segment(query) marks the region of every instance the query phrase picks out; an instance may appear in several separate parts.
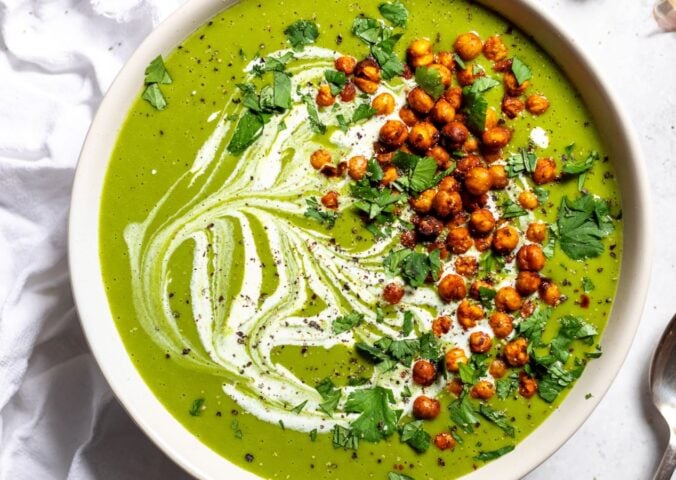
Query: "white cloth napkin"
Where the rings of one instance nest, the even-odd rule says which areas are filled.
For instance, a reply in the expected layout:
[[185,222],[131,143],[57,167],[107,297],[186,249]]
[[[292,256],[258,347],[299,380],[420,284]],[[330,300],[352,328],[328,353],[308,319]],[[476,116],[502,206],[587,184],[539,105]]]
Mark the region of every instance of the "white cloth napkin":
[[79,150],[101,97],[128,56],[161,19],[176,8],[184,0],[0,0],[0,480],[85,479],[161,479],[190,478],[163,455],[137,428],[115,400],[92,357],[81,332],[71,298],[66,255],[67,214],[72,180]]

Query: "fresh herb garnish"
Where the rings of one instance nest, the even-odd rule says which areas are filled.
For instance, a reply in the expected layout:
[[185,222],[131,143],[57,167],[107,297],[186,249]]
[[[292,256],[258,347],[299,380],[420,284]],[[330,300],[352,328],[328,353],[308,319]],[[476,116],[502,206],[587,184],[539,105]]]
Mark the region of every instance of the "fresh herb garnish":
[[462,58],[457,54],[453,54],[453,57],[455,62],[462,70],[466,69],[466,65]]
[[538,384],[538,395],[544,400],[549,403],[553,402],[562,391],[569,386],[582,374],[582,366],[568,372],[559,361],[555,362],[544,367],[547,371],[541,377]]
[[540,187],[537,186],[533,188],[533,192],[534,192],[538,200],[538,203],[541,205],[545,203],[549,197],[549,192],[547,189]]
[[491,276],[499,272],[504,268],[505,262],[504,257],[496,254],[491,250],[489,250],[481,254],[479,261],[478,272],[480,276],[484,277]]
[[570,354],[568,350],[574,340],[591,340],[598,332],[594,326],[585,322],[579,317],[567,315],[560,319],[560,328],[557,335],[552,340],[550,344],[552,356],[564,363],[568,360]]
[[439,183],[443,177],[449,175],[453,169],[449,169],[439,174],[436,173],[438,165],[433,157],[420,157],[416,155],[401,151],[397,151],[393,158],[393,164],[401,170],[402,175],[396,182],[399,187],[406,191],[416,194],[432,187]]
[[476,460],[485,462],[493,460],[498,458],[514,450],[514,445],[509,445],[504,447],[503,447],[493,451],[484,452],[480,452],[477,456],[473,457]]
[[325,70],[325,78],[329,85],[331,90],[332,95],[338,95],[343,89],[347,82],[347,78],[344,72],[333,70]]
[[302,50],[307,45],[313,44],[319,36],[319,31],[317,26],[314,22],[306,20],[299,20],[288,26],[284,31],[288,40],[295,50]]
[[513,395],[518,387],[518,374],[515,372],[511,372],[507,377],[500,379],[496,380],[496,393],[499,399],[505,399]]
[[356,435],[351,429],[343,427],[339,425],[335,425],[333,431],[332,443],[334,448],[341,448],[346,449],[357,450],[358,448],[359,439]]
[[172,84],[172,79],[164,64],[162,56],[158,55],[146,68],[144,82],[146,85],[155,84]]
[[530,79],[532,75],[530,70],[528,66],[523,63],[518,57],[514,57],[512,61],[512,66],[511,68],[514,75],[519,86],[521,85],[526,81]]
[[396,429],[397,417],[394,411],[389,405],[395,403],[393,394],[391,390],[377,386],[373,388],[353,391],[349,396],[345,404],[345,411],[349,413],[357,413],[361,414],[356,420],[351,423],[350,429],[358,438],[371,442],[377,442],[390,436]]
[[295,406],[291,411],[296,414],[300,414],[303,409],[306,405],[308,401],[306,400],[301,403]]
[[427,277],[431,275],[433,279],[437,279],[441,268],[440,253],[438,249],[429,253],[415,252],[409,249],[403,249],[392,251],[384,258],[384,265],[390,274],[401,276],[407,284],[415,288],[419,287],[425,283]]
[[372,346],[359,341],[355,346],[357,350],[379,366],[384,363],[389,369],[394,367],[397,362],[409,368],[414,358],[419,357],[435,362],[439,360],[441,356],[440,346],[438,341],[430,331],[417,338],[411,339],[394,340],[388,337],[384,337],[375,342]]
[[357,326],[363,321],[364,315],[357,312],[353,312],[346,315],[339,317],[333,321],[332,326],[332,330],[334,334],[339,334],[348,331]]
[[494,289],[481,286],[479,289],[479,295],[480,301],[484,307],[489,309],[492,307],[492,303],[496,295],[497,295],[497,291]]
[[514,427],[510,424],[508,419],[503,411],[493,409],[488,405],[482,403],[479,408],[479,411],[481,415],[502,430],[506,435],[510,437],[514,437],[515,433]]
[[467,433],[473,433],[473,428],[479,421],[476,411],[467,395],[463,394],[461,397],[453,401],[448,407],[451,419],[457,426]]
[[415,72],[415,81],[422,89],[436,100],[444,93],[444,87],[441,76],[438,70],[424,66],[417,68]]
[[562,171],[565,174],[571,176],[578,175],[578,190],[582,192],[587,173],[600,158],[598,151],[591,151],[585,159],[580,161],[575,161],[572,154],[572,148],[567,150],[567,155],[565,155],[567,161],[563,164]]
[[358,121],[371,118],[377,111],[367,103],[362,103],[354,110],[352,118],[351,123],[357,123]]
[[404,4],[397,0],[398,1],[383,3],[379,5],[379,11],[382,16],[395,26],[399,27],[403,27],[406,25],[408,18],[408,12]]
[[189,411],[189,414],[194,417],[199,416],[200,416],[204,408],[205,400],[204,398],[198,398],[193,401],[193,402]]
[[237,419],[236,418],[231,421],[231,422],[230,426],[233,431],[234,435],[234,437],[238,439],[242,439],[243,437],[243,433],[239,425],[239,423]]
[[393,34],[392,28],[386,26],[381,22],[369,17],[356,17],[352,25],[352,33],[370,46],[371,53],[381,67],[381,74],[384,80],[388,80],[403,73],[403,63],[393,51],[394,47],[402,34]]
[[147,101],[156,109],[161,111],[165,109],[167,105],[167,101],[162,93],[158,84],[156,83],[152,83],[146,87],[142,95],[142,98]]
[[506,219],[519,217],[528,215],[528,212],[517,204],[510,200],[504,203],[503,206],[502,217]]
[[337,212],[330,210],[323,209],[315,197],[311,197],[306,200],[307,209],[304,214],[305,217],[311,218],[326,226],[329,228],[333,228],[338,216]]
[[552,313],[552,308],[537,308],[531,316],[520,321],[517,326],[516,329],[517,334],[527,339],[532,346],[537,347],[541,345],[541,337]]
[[595,286],[593,282],[590,278],[586,276],[582,278],[582,284],[583,290],[585,293],[589,293],[595,289]]
[[400,430],[400,440],[405,443],[406,443],[417,452],[422,453],[428,450],[431,444],[431,436],[423,428],[423,421],[413,421],[405,424]]
[[590,195],[583,195],[572,201],[564,196],[559,210],[557,222],[559,244],[566,255],[576,260],[598,256],[605,250],[601,240],[613,231],[613,225],[610,217],[607,203],[601,199]]
[[520,149],[519,153],[511,155],[507,160],[507,164],[506,169],[508,177],[512,178],[525,173],[533,173],[537,162],[537,156],[532,152],[526,149]]
[[319,404],[319,408],[327,414],[327,415],[332,416],[341,398],[341,391],[335,387],[331,379],[327,377],[314,387],[315,388],[324,401]]
[[268,56],[259,60],[252,68],[252,72],[256,77],[260,77],[267,72],[284,72],[288,63],[296,58],[292,52],[288,52],[276,57],[272,56]]
[[402,327],[402,332],[404,336],[406,336],[410,335],[413,330],[413,316],[412,312],[408,311],[404,311],[404,317]]
[[316,133],[323,134],[326,132],[326,127],[319,118],[318,112],[314,100],[308,95],[303,95],[302,99],[307,108],[308,116],[312,130]]
[[388,480],[415,480],[415,479],[409,476],[400,473],[394,472],[389,472],[388,475]]
[[317,429],[314,429],[310,431],[310,438],[312,442],[316,441],[317,435]]

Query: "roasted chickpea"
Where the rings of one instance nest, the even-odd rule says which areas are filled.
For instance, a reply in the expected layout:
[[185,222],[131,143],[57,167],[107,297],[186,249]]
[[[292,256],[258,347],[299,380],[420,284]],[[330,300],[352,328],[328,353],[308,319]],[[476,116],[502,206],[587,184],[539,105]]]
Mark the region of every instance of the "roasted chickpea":
[[381,180],[382,185],[387,186],[391,185],[392,183],[396,181],[398,177],[398,173],[396,167],[391,165],[383,168],[383,176]]
[[528,346],[526,339],[520,337],[506,344],[503,351],[505,358],[508,364],[513,367],[520,367],[525,365],[529,361]]
[[482,208],[472,212],[470,216],[470,226],[474,232],[480,235],[485,235],[491,232],[495,226],[495,220],[489,209]]
[[443,170],[450,168],[452,161],[450,154],[442,147],[440,145],[436,145],[428,151],[426,156],[434,158],[439,168]]
[[512,72],[505,72],[503,78],[504,85],[507,92],[511,96],[517,97],[523,94],[531,83],[527,80],[520,84],[518,82],[516,78]]
[[479,36],[473,32],[469,32],[460,35],[456,39],[453,46],[456,52],[464,61],[468,61],[474,59],[481,53],[483,45]]
[[432,50],[432,43],[426,39],[415,39],[409,46],[407,50],[407,56],[409,64],[414,68],[425,66],[432,64],[434,60],[434,56]]
[[351,102],[356,96],[356,88],[353,82],[347,82],[340,93],[340,97],[343,102]]
[[439,137],[439,132],[433,124],[425,121],[415,124],[411,129],[408,136],[408,142],[410,146],[419,151],[425,151],[437,144]]
[[489,351],[492,347],[492,340],[490,336],[484,332],[474,332],[470,335],[469,342],[470,350],[474,353],[485,353]]
[[420,87],[416,87],[408,93],[407,100],[409,105],[411,109],[417,113],[421,114],[426,115],[431,111],[434,106],[435,102],[433,98],[429,95]]
[[444,450],[453,449],[457,443],[450,433],[445,432],[437,434],[434,438],[434,443],[436,447],[440,450]]
[[516,289],[521,295],[526,296],[530,295],[538,291],[539,287],[540,287],[541,279],[538,273],[530,271],[520,271],[517,277],[515,284]]
[[451,70],[445,66],[437,63],[438,64],[432,64],[427,67],[432,70],[436,70],[439,74],[442,83],[445,88],[447,88],[450,86],[452,77],[451,74]]
[[331,153],[324,149],[320,149],[312,153],[310,160],[312,167],[317,170],[321,170],[325,166],[334,162]]
[[547,234],[547,225],[543,223],[531,223],[527,229],[526,235],[527,239],[533,242],[543,243],[545,241]]
[[544,95],[536,94],[528,96],[526,103],[526,107],[529,112],[534,115],[540,115],[546,112],[549,107],[549,101]]
[[541,247],[536,244],[528,244],[530,245],[525,245],[520,248],[517,254],[517,265],[520,270],[539,271],[544,267],[546,260]]
[[451,87],[444,92],[444,97],[457,112],[462,106],[462,88],[458,87]]
[[507,225],[496,230],[493,240],[493,247],[497,253],[506,255],[515,249],[519,241],[519,236],[518,232],[514,227]]
[[337,192],[333,191],[330,191],[321,197],[321,202],[326,208],[331,209],[337,209],[338,205],[338,198],[339,196]]
[[388,115],[394,111],[395,103],[394,97],[388,93],[381,93],[375,97],[372,101],[371,105],[378,115]]
[[408,126],[412,126],[416,124],[419,120],[417,114],[412,110],[408,107],[404,106],[399,111],[399,115],[403,122]]
[[535,307],[534,303],[530,300],[526,300],[528,301],[525,301],[520,311],[520,315],[524,318],[528,318],[529,317],[534,313]]
[[335,96],[331,92],[330,85],[321,85],[318,90],[316,98],[316,102],[318,106],[322,107],[326,107],[335,104]]
[[462,148],[465,153],[472,154],[476,154],[479,150],[479,143],[476,137],[470,135],[462,146]]
[[447,302],[460,300],[466,296],[466,285],[464,280],[460,275],[450,274],[443,277],[438,285],[438,292],[442,299]]
[[464,87],[473,84],[476,79],[486,74],[482,71],[476,73],[472,65],[468,65],[463,69],[458,69],[456,72],[456,76],[459,84]]
[[497,126],[488,129],[483,133],[482,138],[483,144],[487,147],[491,149],[499,149],[504,147],[508,144],[511,139],[512,134],[510,130],[504,127]]
[[466,355],[464,350],[460,348],[452,348],[445,353],[445,357],[446,369],[451,372],[459,372],[459,363],[467,363],[468,359]]
[[414,365],[412,371],[412,378],[415,383],[422,386],[426,387],[431,385],[435,382],[437,374],[435,366],[428,360],[418,360]]
[[416,228],[418,233],[423,237],[430,239],[435,239],[441,232],[443,228],[443,224],[440,220],[435,217],[431,216],[425,216],[416,221]]
[[352,75],[355,69],[357,63],[356,59],[350,56],[341,56],[335,60],[335,69],[348,75]]
[[401,245],[407,248],[412,249],[417,245],[417,235],[415,230],[407,230],[401,234],[400,241]]
[[476,167],[482,167],[483,163],[481,159],[478,155],[466,155],[458,160],[456,163],[456,168],[453,174],[457,177],[462,178],[471,170]]
[[449,332],[451,327],[451,318],[447,316],[441,316],[432,321],[432,331],[435,336],[439,337]]
[[397,120],[388,120],[381,128],[379,134],[379,140],[385,147],[393,149],[401,147],[408,137],[408,129],[405,124]]
[[550,158],[541,158],[537,160],[536,165],[534,171],[532,175],[533,180],[536,184],[540,185],[554,181],[556,178],[556,163],[554,159]]
[[561,295],[558,286],[554,283],[549,280],[543,280],[540,286],[539,293],[541,299],[550,306],[554,306],[558,305],[561,301]]
[[480,300],[481,296],[481,289],[488,289],[492,291],[494,290],[493,285],[483,280],[476,280],[471,284],[470,291],[470,297],[476,300]]
[[444,66],[450,71],[453,71],[455,68],[455,63],[454,54],[449,51],[443,51],[437,53],[435,57],[435,62]]
[[388,303],[393,304],[397,304],[401,301],[403,297],[405,292],[403,286],[395,282],[391,282],[386,285],[383,292],[383,297]]
[[522,298],[518,292],[513,287],[507,286],[501,288],[498,290],[494,299],[495,305],[497,310],[502,312],[506,311],[511,312],[519,310],[523,304]]
[[454,122],[447,123],[442,129],[441,134],[446,147],[452,150],[459,150],[467,140],[469,136],[469,132],[466,126],[462,123],[453,121]]
[[433,108],[430,113],[430,117],[435,123],[442,124],[447,124],[453,120],[455,116],[455,109],[451,106],[450,102],[442,97],[435,104]]
[[378,83],[381,79],[381,70],[379,64],[371,57],[367,57],[367,58],[357,63],[355,67],[354,73],[355,77],[359,77]]
[[475,327],[478,321],[480,321],[484,316],[484,312],[482,307],[467,300],[463,300],[458,307],[457,314],[458,323],[466,330]]
[[448,175],[441,180],[437,187],[439,191],[456,192],[460,191],[460,185],[454,176]]
[[437,192],[434,198],[432,207],[439,217],[445,218],[458,213],[462,210],[462,201],[459,193],[451,191],[442,190]]
[[417,197],[412,197],[409,202],[413,210],[419,213],[427,213],[431,210],[433,201],[437,192],[433,189],[429,189],[424,191]]
[[530,398],[534,396],[537,390],[538,386],[537,381],[532,377],[528,376],[524,371],[519,374],[519,389],[518,387],[519,394],[525,398]]
[[413,416],[417,419],[430,420],[436,418],[440,412],[440,402],[437,400],[420,394],[414,401],[412,411]]
[[368,162],[365,157],[360,155],[352,157],[348,160],[348,174],[352,179],[357,180],[361,180],[365,175],[367,170]]
[[480,252],[484,252],[490,249],[492,244],[493,237],[490,234],[488,235],[474,237],[474,242],[475,248]]
[[506,188],[509,183],[509,181],[505,167],[501,165],[492,165],[488,168],[491,174],[492,182],[492,189],[496,189],[500,190]]
[[518,197],[518,201],[521,206],[522,207],[527,210],[533,210],[538,207],[538,199],[534,192],[530,191],[522,191]]
[[513,330],[513,322],[511,317],[507,314],[503,312],[493,312],[489,318],[489,324],[497,338],[505,338],[511,334]]
[[523,101],[518,97],[514,97],[507,95],[504,96],[502,101],[501,108],[503,112],[508,118],[513,119],[519,116],[520,113],[524,111],[525,106]]
[[[486,116],[485,125],[484,131],[491,129],[497,126],[499,122],[499,118],[497,112],[493,107],[489,107],[486,112]],[[511,130],[510,133],[511,135]]]
[[489,366],[489,373],[495,378],[502,378],[506,374],[507,368],[505,364],[502,360],[498,359],[494,359]]
[[495,386],[490,382],[486,380],[480,380],[470,391],[470,395],[474,398],[478,398],[483,400],[487,400],[491,398],[495,393]]
[[477,196],[483,195],[489,191],[492,185],[492,179],[489,169],[482,167],[474,167],[469,171],[465,177],[465,187],[470,194]]
[[458,274],[466,277],[470,277],[475,276],[478,268],[478,263],[476,258],[471,256],[457,256],[454,262],[455,270]]
[[[464,388],[462,381],[458,377],[454,377],[447,383],[446,388],[448,392],[458,396],[463,392]],[[462,363],[464,362],[459,362]]]
[[499,61],[504,59],[507,55],[507,48],[501,38],[497,35],[493,35],[488,38],[484,43],[483,48],[483,53],[486,58],[492,61]]
[[378,82],[370,80],[360,77],[354,77],[353,82],[356,87],[363,92],[369,94],[373,94],[377,91],[378,87]]
[[446,243],[451,252],[455,254],[462,254],[466,252],[470,249],[473,243],[469,231],[466,227],[459,226],[461,227],[455,227],[450,229],[447,236]]

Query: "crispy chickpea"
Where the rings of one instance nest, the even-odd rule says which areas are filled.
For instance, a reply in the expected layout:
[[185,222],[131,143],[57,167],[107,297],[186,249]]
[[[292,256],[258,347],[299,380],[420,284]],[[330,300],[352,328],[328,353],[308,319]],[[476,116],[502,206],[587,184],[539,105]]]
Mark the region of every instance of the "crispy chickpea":
[[335,96],[331,92],[330,85],[321,85],[318,90],[316,98],[316,102],[318,106],[322,107],[326,107],[335,104]]
[[497,35],[493,35],[488,38],[484,43],[483,48],[483,53],[486,58],[492,61],[499,61],[504,59],[507,55],[507,48],[501,38]]
[[470,395],[474,398],[478,398],[483,400],[487,400],[491,398],[495,393],[495,386],[490,382],[486,380],[480,380],[470,391]]
[[335,60],[335,69],[348,75],[352,75],[356,67],[357,61],[354,57],[348,56],[341,56]]
[[525,398],[530,398],[534,396],[537,390],[538,386],[537,381],[532,377],[528,376],[524,371],[519,374],[519,389],[518,387],[519,394]]
[[333,191],[330,191],[321,197],[321,202],[326,208],[331,209],[337,209],[338,205],[338,198],[339,196],[337,192]]
[[445,432],[437,434],[434,438],[434,443],[436,447],[440,450],[444,450],[453,449],[457,443],[450,433]]
[[502,165],[492,165],[488,168],[492,179],[492,189],[496,189],[500,190],[506,188],[509,183],[509,181],[505,167]]
[[488,192],[492,185],[492,179],[489,169],[482,167],[473,167],[467,174],[465,178],[465,186],[468,192],[475,196],[479,196]]
[[515,284],[516,289],[520,294],[524,296],[528,296],[538,291],[541,283],[541,279],[538,273],[530,271],[520,271],[517,277]]
[[443,51],[437,53],[435,57],[435,62],[444,66],[450,71],[453,71],[455,67],[455,63],[454,54],[449,51]]
[[403,286],[395,282],[391,282],[386,285],[383,291],[383,297],[388,303],[393,304],[397,304],[401,301],[403,297],[405,292]]
[[432,207],[439,217],[445,218],[458,213],[462,210],[462,201],[459,193],[452,191],[441,190],[437,192],[434,198]]
[[497,126],[488,129],[483,133],[482,137],[482,141],[484,145],[488,148],[493,149],[499,149],[504,147],[508,144],[511,139],[512,134],[510,130],[504,127]]
[[466,252],[470,249],[473,243],[469,231],[466,227],[461,226],[459,227],[455,227],[450,229],[447,236],[446,243],[451,252],[455,254],[462,254]]
[[417,113],[425,115],[431,111],[434,106],[435,102],[433,98],[429,95],[420,87],[416,87],[408,93],[407,100],[409,105],[411,109]]
[[451,106],[450,102],[442,97],[435,104],[433,108],[430,113],[430,117],[435,123],[442,124],[447,124],[452,121],[455,117],[455,109]]
[[472,65],[468,65],[463,69],[458,69],[456,72],[456,76],[460,85],[464,87],[473,84],[476,79],[484,75],[483,71],[475,73],[474,69]]
[[[446,384],[446,389],[448,392],[458,396],[463,392],[464,388],[462,381],[458,377],[454,377]],[[462,363],[464,362],[459,362]]]
[[472,212],[470,216],[470,226],[474,232],[480,235],[485,235],[491,232],[495,226],[495,220],[489,209],[482,208]]
[[312,167],[317,170],[321,170],[325,166],[334,162],[331,153],[324,149],[320,149],[312,153],[310,160]]
[[423,237],[430,239],[435,239],[441,232],[443,228],[443,224],[440,220],[435,217],[431,216],[425,216],[416,221],[416,228],[418,233]]
[[423,152],[434,146],[438,142],[439,136],[439,132],[433,124],[425,121],[414,124],[408,135],[408,142],[411,147]]
[[416,124],[419,120],[417,114],[412,110],[408,107],[404,106],[399,111],[399,116],[406,125],[410,127]]
[[503,112],[508,118],[513,119],[519,116],[520,113],[524,111],[525,106],[523,101],[518,97],[514,97],[507,95],[504,96],[502,101],[501,108]]
[[535,303],[530,300],[526,300],[528,301],[525,301],[520,311],[520,316],[521,314],[522,318],[527,318],[531,316],[534,312],[535,308]]
[[492,242],[493,238],[491,234],[483,236],[478,236],[474,238],[474,244],[476,249],[480,252],[484,252],[490,249]]
[[412,249],[417,245],[417,235],[415,230],[408,230],[401,233],[400,241],[401,245],[407,248]]
[[359,62],[355,66],[354,73],[355,77],[359,77],[378,83],[381,79],[381,70],[379,64],[371,57],[367,57],[367,58]]
[[455,51],[464,61],[468,61],[474,59],[481,53],[483,45],[479,36],[473,32],[468,32],[457,37],[453,45]]
[[529,361],[528,346],[526,339],[520,337],[506,344],[503,351],[505,359],[510,366],[515,367],[520,367],[525,365]]
[[450,168],[452,161],[450,154],[442,147],[440,145],[436,145],[428,151],[426,156],[434,158],[439,168],[443,170]]
[[353,82],[356,87],[363,92],[368,94],[372,94],[376,92],[378,88],[378,82],[377,82],[360,77],[354,77]]
[[533,180],[536,184],[540,185],[554,181],[556,178],[556,163],[554,159],[550,158],[541,158],[537,160],[536,165],[534,171],[532,175]]
[[550,306],[554,306],[558,305],[561,301],[561,296],[560,291],[557,285],[549,280],[543,280],[540,286],[539,293],[541,299]]
[[445,353],[445,357],[446,369],[451,372],[459,372],[459,363],[467,363],[468,359],[466,355],[464,350],[460,348],[452,348]]
[[451,87],[444,92],[444,97],[457,112],[462,106],[462,87]]
[[536,244],[528,244],[530,245],[525,245],[520,248],[517,254],[517,265],[520,270],[539,271],[544,267],[546,260],[541,247]]
[[527,210],[533,210],[538,207],[539,202],[537,197],[534,192],[530,191],[522,191],[518,197],[518,201],[521,206],[522,207]]
[[512,312],[520,309],[523,302],[522,298],[515,288],[508,286],[499,289],[496,294],[494,300],[497,311],[505,311]]
[[494,290],[493,285],[483,280],[475,280],[471,285],[469,294],[472,299],[479,300],[481,297],[481,289],[487,289],[492,291]]
[[428,360],[418,360],[414,365],[412,371],[412,378],[415,383],[422,386],[426,387],[431,385],[435,382],[437,375],[436,369],[434,365]]
[[361,180],[365,175],[367,170],[368,162],[365,157],[360,155],[352,157],[348,160],[348,174],[352,179],[357,180]]
[[458,192],[460,188],[460,185],[454,176],[448,175],[441,180],[437,187],[439,191]]
[[432,64],[428,66],[429,69],[434,70],[438,72],[442,83],[445,88],[449,87],[451,83],[452,77],[450,69],[443,65],[438,63]]
[[471,277],[475,275],[477,271],[478,267],[478,263],[476,258],[471,256],[457,256],[454,262],[455,270],[457,274],[467,277]]
[[484,332],[474,332],[470,335],[469,342],[470,350],[474,353],[485,353],[489,351],[492,347],[492,340],[490,336]]
[[442,299],[447,302],[460,300],[466,296],[466,285],[464,280],[460,275],[450,274],[442,278],[438,286],[438,292]]
[[356,89],[355,84],[351,82],[347,82],[340,93],[340,97],[343,102],[350,102],[355,99],[356,93]]
[[458,323],[466,330],[475,327],[478,321],[480,321],[484,316],[484,312],[482,307],[467,300],[463,300],[458,307],[457,314]]
[[396,167],[391,165],[383,168],[383,176],[381,180],[382,185],[388,186],[397,180],[398,174]]
[[445,143],[449,149],[456,150],[462,147],[469,137],[469,132],[466,126],[459,122],[454,121],[447,123],[442,129],[441,134]]
[[414,197],[409,200],[412,209],[418,213],[427,213],[431,210],[433,201],[436,195],[436,191],[432,189],[429,189],[422,192],[418,197]]
[[507,225],[496,230],[493,240],[493,247],[497,253],[505,255],[514,250],[518,244],[519,238],[518,232],[514,227]]
[[527,97],[526,102],[526,107],[529,112],[534,115],[540,115],[546,112],[549,107],[549,103],[548,99],[544,95],[538,94],[534,94]]
[[405,124],[397,120],[388,120],[381,128],[379,134],[379,140],[387,148],[395,149],[402,146],[408,137],[408,129]]
[[543,223],[530,223],[527,229],[526,235],[527,239],[533,242],[543,243],[545,241],[547,234],[547,225]]
[[[489,107],[486,112],[486,116],[485,125],[484,131],[494,128],[498,125],[499,119],[497,112],[493,107]],[[511,136],[511,130],[510,133]]]
[[481,159],[478,155],[467,155],[459,159],[456,163],[456,168],[453,174],[457,177],[464,177],[471,170],[476,167],[482,167],[483,163]]
[[505,338],[510,335],[513,330],[513,321],[511,317],[507,314],[503,312],[493,312],[489,318],[489,324],[497,338]]
[[451,327],[451,318],[447,316],[441,316],[432,321],[432,331],[435,336],[439,337],[449,332]]
[[473,136],[470,136],[465,142],[462,146],[463,151],[466,153],[470,154],[474,154],[478,152],[479,150],[479,143],[477,138]]
[[440,402],[437,400],[420,394],[414,401],[412,411],[413,416],[417,419],[430,420],[436,418],[440,412]]
[[378,115],[388,115],[394,111],[395,103],[394,97],[388,93],[381,93],[375,97],[372,101],[371,105]]
[[409,46],[407,50],[407,56],[409,64],[414,68],[425,66],[432,64],[434,60],[434,56],[432,50],[432,43],[426,39],[415,39]]
[[506,373],[507,368],[505,364],[502,360],[498,359],[494,359],[489,366],[489,373],[495,378],[503,378]]
[[507,92],[510,96],[519,96],[523,94],[531,83],[527,80],[520,85],[514,75],[511,71],[509,72],[505,72],[503,78],[504,85]]

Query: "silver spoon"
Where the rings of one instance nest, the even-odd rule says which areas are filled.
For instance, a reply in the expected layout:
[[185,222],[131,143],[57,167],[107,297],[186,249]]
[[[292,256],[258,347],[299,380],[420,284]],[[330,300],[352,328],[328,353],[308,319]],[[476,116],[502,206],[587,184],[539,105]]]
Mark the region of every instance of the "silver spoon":
[[674,315],[660,340],[654,353],[649,373],[650,389],[655,405],[669,426],[670,430],[669,444],[654,476],[654,480],[670,480],[676,467],[676,315]]

